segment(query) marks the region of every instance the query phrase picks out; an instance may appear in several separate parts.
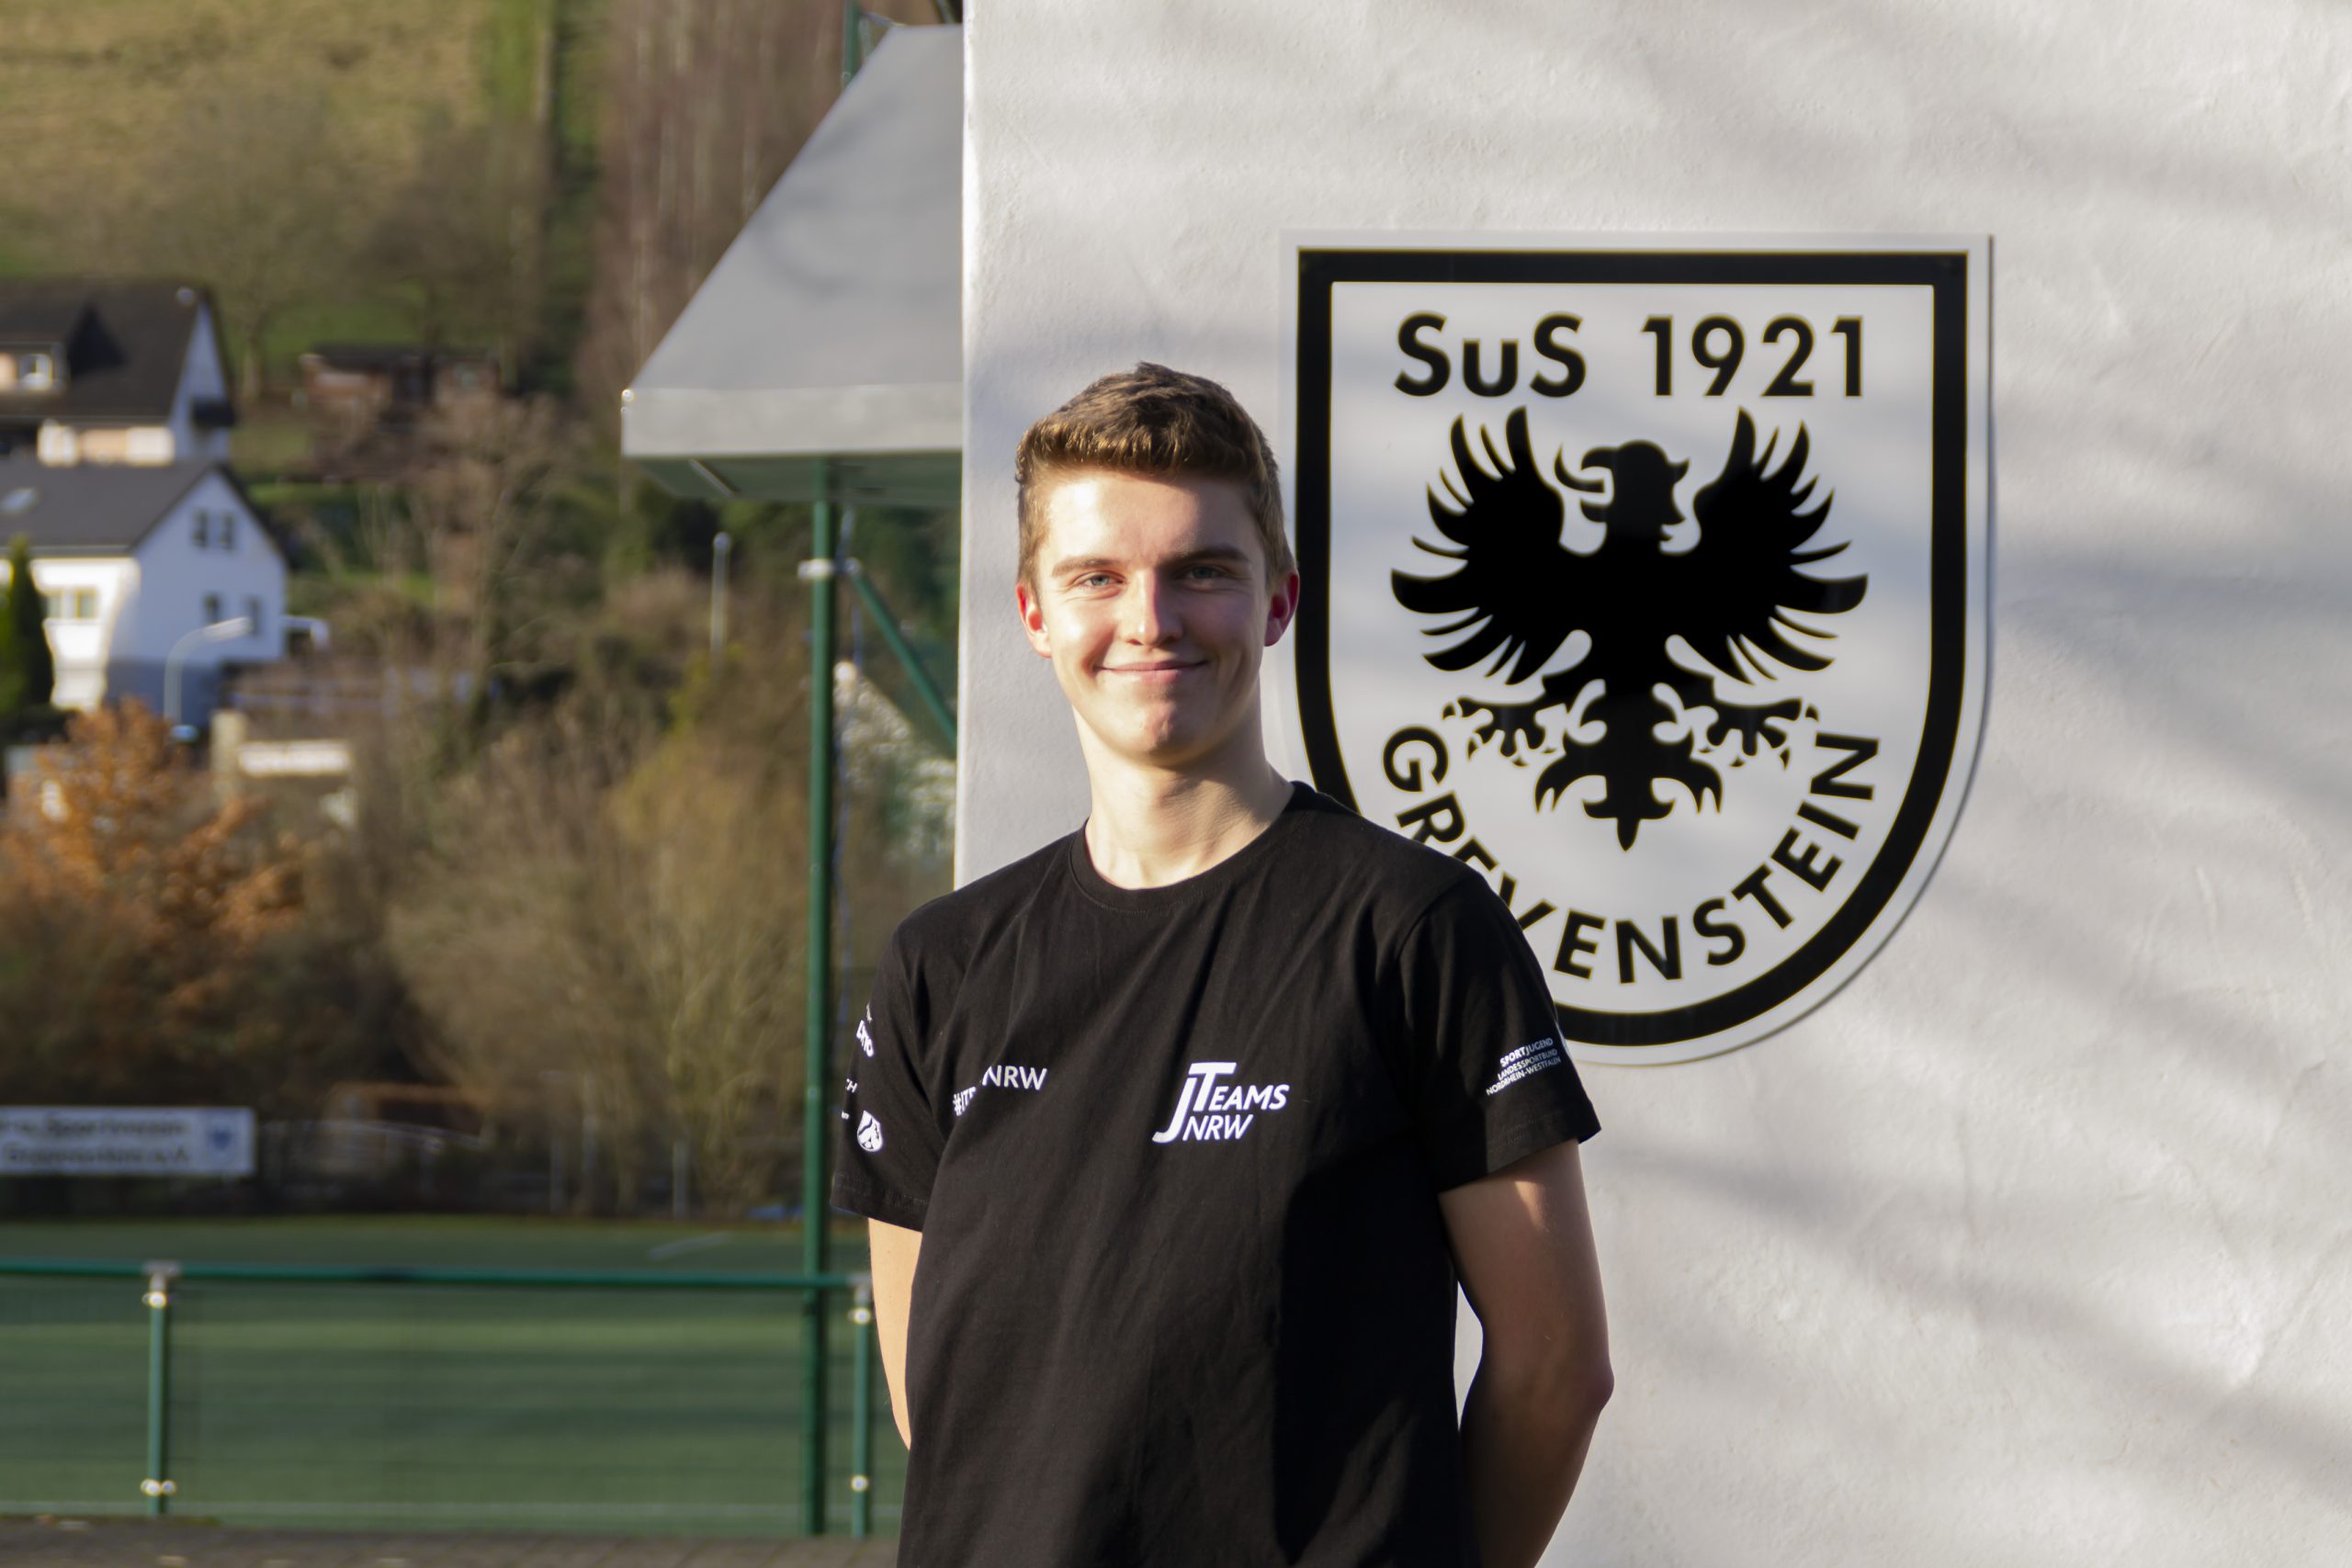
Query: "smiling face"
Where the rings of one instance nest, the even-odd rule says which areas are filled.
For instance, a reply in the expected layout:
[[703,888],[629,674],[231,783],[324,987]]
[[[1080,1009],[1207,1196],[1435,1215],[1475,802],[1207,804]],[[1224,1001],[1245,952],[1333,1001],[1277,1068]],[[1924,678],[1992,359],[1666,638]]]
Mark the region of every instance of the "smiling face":
[[1018,586],[1019,609],[1031,645],[1050,661],[1078,719],[1091,767],[1114,761],[1164,771],[1205,773],[1245,752],[1260,755],[1258,679],[1263,650],[1280,638],[1297,604],[1297,576],[1270,585],[1262,544],[1240,487],[1233,481],[1081,469],[1054,479],[1041,501],[1042,529],[1032,578]]

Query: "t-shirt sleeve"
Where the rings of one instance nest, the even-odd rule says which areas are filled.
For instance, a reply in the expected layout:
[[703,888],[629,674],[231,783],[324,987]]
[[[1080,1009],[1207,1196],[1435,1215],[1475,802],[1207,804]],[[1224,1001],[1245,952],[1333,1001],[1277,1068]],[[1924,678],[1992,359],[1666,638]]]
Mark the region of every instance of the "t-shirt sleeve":
[[1403,1073],[1410,1113],[1433,1183],[1441,1190],[1474,1180],[1558,1143],[1589,1138],[1600,1129],[1597,1116],[1568,1056],[1547,986],[1532,951],[1505,906],[1482,881],[1466,880],[1431,904],[1407,935],[1400,954]]
[[932,1008],[902,930],[892,937],[876,974],[870,1002],[856,1028],[847,1064],[831,1199],[838,1209],[920,1231],[944,1144],[928,1070],[933,1053],[927,1049]]

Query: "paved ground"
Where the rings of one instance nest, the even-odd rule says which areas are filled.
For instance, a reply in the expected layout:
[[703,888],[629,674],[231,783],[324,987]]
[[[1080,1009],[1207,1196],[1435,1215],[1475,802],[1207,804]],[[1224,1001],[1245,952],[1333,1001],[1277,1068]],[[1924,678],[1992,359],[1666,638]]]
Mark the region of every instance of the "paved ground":
[[367,1533],[236,1529],[180,1520],[91,1520],[0,1518],[0,1564],[9,1568],[892,1568],[896,1540],[693,1538],[513,1533]]

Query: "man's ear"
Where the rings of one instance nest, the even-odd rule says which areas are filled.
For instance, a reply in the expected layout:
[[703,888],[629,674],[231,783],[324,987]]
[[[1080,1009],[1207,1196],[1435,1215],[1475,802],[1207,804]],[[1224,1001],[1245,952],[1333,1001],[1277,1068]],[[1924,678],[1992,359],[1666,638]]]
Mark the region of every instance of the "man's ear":
[[1299,601],[1301,580],[1297,572],[1292,571],[1274,586],[1268,606],[1265,627],[1264,645],[1270,648],[1279,642],[1295,615]]
[[1029,582],[1025,579],[1016,581],[1016,606],[1024,634],[1034,650],[1041,657],[1051,659],[1050,640],[1042,611]]

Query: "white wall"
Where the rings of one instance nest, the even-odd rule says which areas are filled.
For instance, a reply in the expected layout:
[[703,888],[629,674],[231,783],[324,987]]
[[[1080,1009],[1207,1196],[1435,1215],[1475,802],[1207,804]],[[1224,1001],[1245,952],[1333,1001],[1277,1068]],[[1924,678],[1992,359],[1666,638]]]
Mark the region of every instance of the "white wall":
[[1905,925],[1855,982],[1806,1021],[1743,1052],[1696,1066],[1588,1072],[1608,1130],[1587,1152],[1611,1289],[1620,1390],[1550,1563],[2319,1564],[2352,1556],[2352,447],[2340,432],[2352,346],[2351,12],[2316,0],[2124,6],[1458,3],[1133,4],[1010,0],[971,22],[966,249],[967,417],[961,869],[973,875],[1075,824],[1085,798],[1066,711],[1013,627],[1011,449],[1025,423],[1102,370],[1153,356],[1224,378],[1274,427],[1279,390],[1282,229],[1994,233],[1995,683],[1973,795],[1943,865]]
[[[85,708],[96,705],[103,695],[105,668],[111,623],[135,577],[135,568],[128,558],[64,557],[36,559],[33,569],[35,584],[43,593],[58,593],[86,588],[96,592],[96,619],[85,621],[50,620],[45,628],[56,669],[52,700],[58,706]],[[5,562],[0,562],[0,583],[6,582],[10,573]]]
[[[132,606],[116,624],[110,653],[117,659],[163,659],[178,638],[203,623],[202,604],[206,593],[219,594],[223,618],[243,615],[249,596],[262,599],[263,625],[252,636],[203,647],[190,656],[191,665],[257,661],[283,657],[286,569],[283,556],[229,481],[214,472],[200,479],[141,544],[135,554],[140,574]],[[195,543],[195,517],[200,510],[210,516],[207,546]],[[230,513],[236,517],[232,545],[221,546],[220,517]]]
[[171,415],[177,461],[228,461],[230,455],[230,432],[225,427],[200,431],[195,423],[193,406],[198,400],[224,400],[229,396],[224,367],[209,306],[199,307],[187,351]]
[[[205,623],[204,598],[217,593],[223,620],[246,614],[248,599],[260,600],[261,626],[242,637],[193,646],[183,660],[179,712],[189,722],[202,722],[211,710],[222,665],[261,663],[284,658],[286,565],[283,557],[232,485],[217,471],[202,478],[141,543],[124,600],[112,616],[107,671],[107,699],[135,697],[162,711],[169,707],[166,660],[175,642]],[[200,548],[194,540],[197,512],[209,513],[208,544]],[[234,513],[233,543],[224,549],[220,542],[220,518]]]

